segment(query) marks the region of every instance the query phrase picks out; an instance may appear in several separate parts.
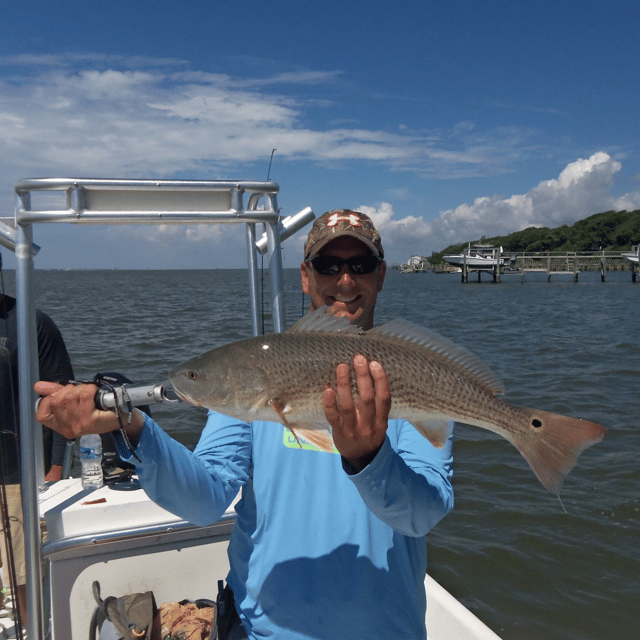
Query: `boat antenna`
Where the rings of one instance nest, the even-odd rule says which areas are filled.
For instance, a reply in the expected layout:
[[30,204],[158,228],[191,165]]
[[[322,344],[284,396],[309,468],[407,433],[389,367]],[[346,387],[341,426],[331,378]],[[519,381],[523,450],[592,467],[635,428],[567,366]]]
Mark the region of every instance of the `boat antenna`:
[[[261,284],[262,292],[261,290],[262,310],[262,333],[264,336],[265,328],[264,299],[264,253],[261,257]],[[274,154],[277,149],[273,148],[271,154],[267,177],[267,181],[269,181],[271,168]]]
[[274,154],[277,149],[273,148],[275,149],[272,149],[271,155],[268,172],[267,179],[268,182],[270,177],[270,173],[273,157]]

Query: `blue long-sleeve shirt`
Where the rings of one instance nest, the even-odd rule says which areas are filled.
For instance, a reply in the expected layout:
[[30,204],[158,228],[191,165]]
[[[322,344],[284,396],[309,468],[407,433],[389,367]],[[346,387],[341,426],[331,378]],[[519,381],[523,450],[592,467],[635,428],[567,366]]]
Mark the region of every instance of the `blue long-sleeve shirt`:
[[234,593],[237,609],[250,638],[274,637],[283,640],[354,638],[426,638],[424,579],[427,565],[425,535],[453,506],[451,441],[438,451],[406,421],[390,421],[385,442],[373,461],[359,473],[350,475],[339,454],[323,452],[305,443],[301,446],[281,424],[266,422],[245,423],[211,411],[205,428],[193,453],[164,433],[148,416],[136,451],[142,462],[136,466],[140,481],[150,498],[174,514],[203,527],[218,520],[242,487],[242,496],[236,507],[237,520],[229,545],[230,572],[227,579]]

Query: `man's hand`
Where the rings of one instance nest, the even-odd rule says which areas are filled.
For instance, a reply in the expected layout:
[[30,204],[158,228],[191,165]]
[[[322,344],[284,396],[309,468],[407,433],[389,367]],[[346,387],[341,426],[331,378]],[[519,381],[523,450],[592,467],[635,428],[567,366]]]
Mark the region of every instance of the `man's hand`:
[[324,391],[323,402],[326,418],[332,427],[334,442],[342,457],[346,459],[358,473],[371,462],[383,444],[386,434],[391,403],[391,396],[387,376],[379,363],[372,360],[370,364],[364,356],[358,354],[354,359],[354,366],[358,396],[358,403],[354,402],[352,392],[349,366],[345,363],[339,364],[336,370],[336,389],[329,388]]
[[[68,439],[73,439],[89,433],[103,433],[116,430],[120,427],[115,412],[98,410],[95,404],[95,396],[98,390],[95,385],[88,384],[63,386],[52,382],[38,381],[34,387],[36,393],[43,397],[40,402],[36,416],[37,421],[59,433]],[[142,430],[143,422],[142,416],[138,410],[134,410],[132,424],[127,430],[130,437],[138,436]]]

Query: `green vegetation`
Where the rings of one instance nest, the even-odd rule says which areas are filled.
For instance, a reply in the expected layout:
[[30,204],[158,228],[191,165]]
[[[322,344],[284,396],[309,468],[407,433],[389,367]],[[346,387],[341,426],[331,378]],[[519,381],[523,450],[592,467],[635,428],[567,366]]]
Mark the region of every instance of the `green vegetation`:
[[[610,211],[596,214],[575,223],[571,226],[565,225],[552,229],[544,227],[540,228],[531,227],[508,235],[480,239],[483,244],[503,247],[504,252],[522,252],[531,253],[535,252],[558,251],[566,252],[571,251],[581,252],[605,250],[610,251],[623,251],[630,250],[632,245],[640,244],[640,209],[631,212],[623,211]],[[471,241],[471,245],[480,243],[477,239],[450,246],[440,252],[434,252],[428,261],[432,264],[442,263],[442,255],[460,253]]]

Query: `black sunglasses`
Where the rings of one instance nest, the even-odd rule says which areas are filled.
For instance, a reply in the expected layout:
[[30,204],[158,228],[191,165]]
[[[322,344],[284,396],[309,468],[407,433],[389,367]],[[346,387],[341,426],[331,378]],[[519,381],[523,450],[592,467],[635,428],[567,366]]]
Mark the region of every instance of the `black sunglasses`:
[[308,261],[316,272],[322,275],[338,275],[342,270],[345,264],[352,275],[362,275],[371,274],[377,267],[381,260],[377,257],[371,254],[360,256],[356,256],[348,259],[344,259],[333,256],[318,256]]

